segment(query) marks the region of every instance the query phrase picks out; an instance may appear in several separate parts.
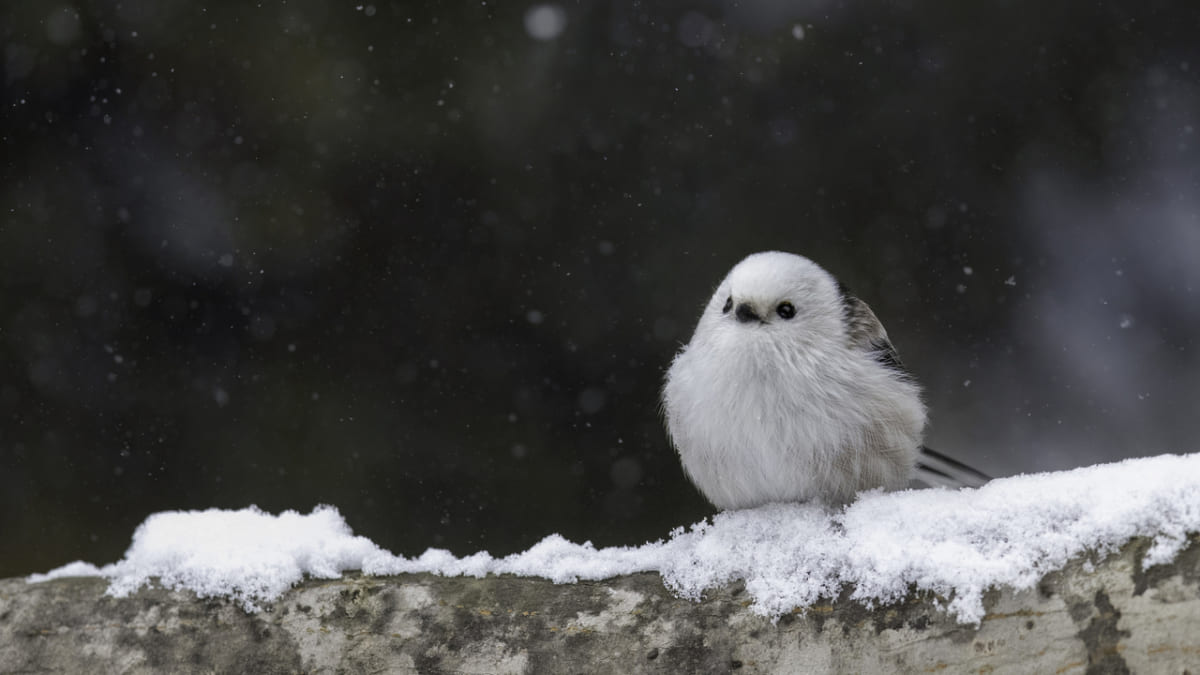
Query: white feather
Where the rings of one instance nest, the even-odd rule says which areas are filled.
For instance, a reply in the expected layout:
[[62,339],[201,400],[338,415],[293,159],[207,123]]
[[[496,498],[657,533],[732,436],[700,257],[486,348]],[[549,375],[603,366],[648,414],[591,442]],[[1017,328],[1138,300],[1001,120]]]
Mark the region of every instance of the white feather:
[[[858,491],[875,488],[896,489],[907,485],[920,448],[927,413],[916,384],[901,372],[882,363],[850,338],[842,295],[834,278],[807,258],[779,251],[750,255],[731,270],[704,309],[692,339],[675,358],[667,374],[663,395],[667,428],[688,477],[715,506],[722,509],[748,508],[771,502],[818,500],[829,503],[848,503]],[[762,321],[738,321],[735,309],[722,312],[730,298],[734,308],[745,302]],[[782,302],[790,302],[796,313],[789,321],[776,313]]]

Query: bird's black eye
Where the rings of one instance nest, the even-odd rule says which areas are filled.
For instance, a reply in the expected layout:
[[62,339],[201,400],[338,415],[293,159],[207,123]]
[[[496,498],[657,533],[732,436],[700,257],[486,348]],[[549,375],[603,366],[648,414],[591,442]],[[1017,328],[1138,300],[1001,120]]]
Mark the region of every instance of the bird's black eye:
[[779,304],[776,309],[777,314],[782,318],[786,320],[792,319],[795,315],[795,307],[789,302],[786,301]]
[[722,312],[727,314],[731,310],[733,306],[732,298],[730,295],[727,299],[723,307]]

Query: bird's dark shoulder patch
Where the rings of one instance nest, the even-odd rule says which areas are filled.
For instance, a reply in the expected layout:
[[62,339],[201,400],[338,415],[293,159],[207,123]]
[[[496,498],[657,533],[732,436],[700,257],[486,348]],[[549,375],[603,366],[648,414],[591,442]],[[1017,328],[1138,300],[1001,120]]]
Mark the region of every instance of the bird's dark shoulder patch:
[[842,306],[843,315],[848,325],[851,319],[852,307],[852,303],[856,299],[849,290],[848,287],[839,280],[836,280],[837,287]]
[[839,282],[839,289],[841,296],[843,320],[846,330],[847,337],[852,345],[858,349],[869,350],[874,348],[875,343],[888,343],[886,331],[868,305],[860,299],[849,293],[845,286]]
[[865,351],[880,364],[904,376],[910,376],[881,323],[867,304],[852,294],[845,285],[838,281],[838,290],[841,298],[843,315],[848,340],[853,348]]
[[882,365],[902,375],[911,376],[909,372],[900,359],[897,352],[891,343],[887,339],[880,341],[874,341],[871,343],[872,349],[872,355],[875,360]]

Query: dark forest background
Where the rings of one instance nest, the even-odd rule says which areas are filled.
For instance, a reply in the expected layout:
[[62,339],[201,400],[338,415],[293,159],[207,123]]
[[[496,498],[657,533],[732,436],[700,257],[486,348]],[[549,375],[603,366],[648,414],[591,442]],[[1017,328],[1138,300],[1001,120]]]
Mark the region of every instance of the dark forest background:
[[995,475],[1059,469],[1128,457],[1200,450],[1200,264],[1200,6],[1185,0],[1087,3],[1041,0],[910,2],[432,2],[93,0],[58,4],[20,0],[0,6],[4,85],[0,102],[0,577],[44,570],[80,558],[101,564],[119,559],[136,525],[155,510],[258,506],[270,511],[336,504],[355,530],[396,553],[417,554],[429,546],[507,554],[554,532],[601,545],[636,545],[712,513],[685,479],[661,428],[657,398],[662,375],[715,284],[740,257],[763,248],[799,252],[821,263],[872,305],[925,390],[933,412],[928,444]]

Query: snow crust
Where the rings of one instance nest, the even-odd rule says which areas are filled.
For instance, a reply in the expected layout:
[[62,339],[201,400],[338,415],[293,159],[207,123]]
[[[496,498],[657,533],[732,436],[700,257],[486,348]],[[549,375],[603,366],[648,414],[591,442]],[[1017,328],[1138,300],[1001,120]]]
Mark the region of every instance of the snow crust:
[[335,507],[321,506],[306,516],[289,510],[275,517],[256,508],[156,513],[138,527],[123,560],[101,567],[78,561],[28,579],[31,583],[64,576],[102,576],[110,579],[109,594],[121,597],[156,579],[165,587],[191,590],[201,597],[228,596],[250,611],[276,598],[304,577],[335,578],[352,569],[374,576],[418,572],[481,577],[491,573],[543,577],[558,583],[602,579],[638,572],[658,572],[668,588],[684,598],[699,599],[705,590],[743,579],[756,612],[773,618],[839,594],[845,584],[854,584],[853,598],[869,605],[900,600],[913,587],[948,598],[945,609],[963,623],[978,623],[984,615],[983,594],[990,586],[1029,589],[1047,572],[1086,552],[1108,553],[1137,535],[1153,539],[1144,561],[1146,567],[1170,562],[1186,543],[1188,534],[1200,532],[1200,454],[1139,459],[1057,473],[1029,475],[996,480],[976,490],[933,489],[890,493],[867,492],[846,509],[831,510],[808,504],[777,504],[749,510],[724,512],[660,540],[637,547],[596,548],[552,534],[526,551],[497,559],[484,551],[461,558],[435,548],[413,559],[392,555],[364,537],[355,536]]

